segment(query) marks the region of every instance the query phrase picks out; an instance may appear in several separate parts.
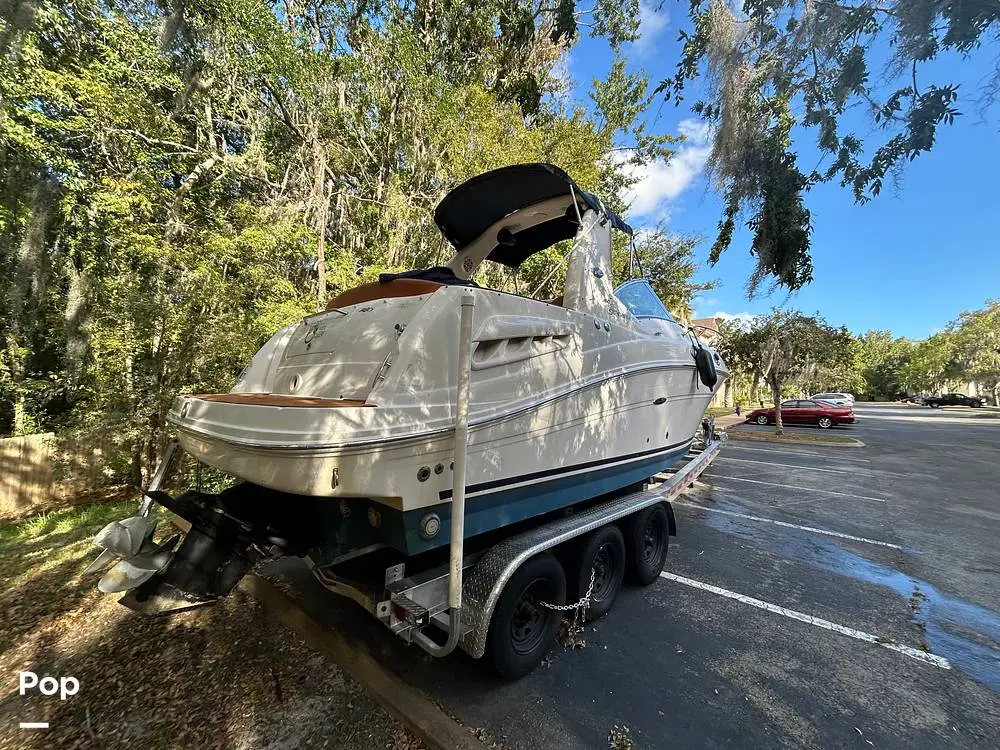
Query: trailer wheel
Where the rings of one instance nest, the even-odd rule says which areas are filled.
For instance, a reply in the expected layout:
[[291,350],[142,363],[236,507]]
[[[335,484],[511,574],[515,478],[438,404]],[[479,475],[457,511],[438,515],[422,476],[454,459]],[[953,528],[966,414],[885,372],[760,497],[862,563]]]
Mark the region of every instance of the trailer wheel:
[[567,588],[569,601],[580,601],[587,593],[593,572],[594,582],[586,615],[586,621],[597,619],[609,612],[621,588],[625,567],[625,545],[622,533],[616,525],[610,524],[578,539],[566,556]]
[[657,579],[665,564],[669,541],[669,519],[666,509],[661,502],[625,517],[621,525],[625,542],[626,556],[625,578],[630,584],[643,586],[651,584]]
[[516,679],[533,670],[549,651],[556,636],[563,613],[540,606],[539,601],[562,606],[566,600],[566,578],[561,565],[551,554],[543,553],[528,560],[514,574],[503,589],[493,613],[487,639],[487,651],[497,672],[506,679]]

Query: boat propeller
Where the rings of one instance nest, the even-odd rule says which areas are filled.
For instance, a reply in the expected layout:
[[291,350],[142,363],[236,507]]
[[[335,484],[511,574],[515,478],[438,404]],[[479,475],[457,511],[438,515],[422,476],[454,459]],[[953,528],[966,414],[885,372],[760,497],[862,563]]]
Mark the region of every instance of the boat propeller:
[[114,559],[120,558],[104,575],[98,583],[98,589],[105,593],[117,593],[124,592],[139,586],[167,567],[173,557],[173,550],[180,538],[178,533],[159,545],[151,539],[157,527],[156,520],[143,516],[134,516],[107,524],[96,536],[93,543],[103,550],[86,570],[85,575],[99,571]]

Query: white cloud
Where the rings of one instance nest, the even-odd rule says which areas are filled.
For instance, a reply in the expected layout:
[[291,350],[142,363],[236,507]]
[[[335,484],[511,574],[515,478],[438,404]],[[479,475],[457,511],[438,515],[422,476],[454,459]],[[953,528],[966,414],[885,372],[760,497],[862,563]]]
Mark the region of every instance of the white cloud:
[[631,213],[638,217],[654,215],[662,219],[669,213],[669,202],[677,198],[693,181],[702,170],[711,152],[711,127],[706,123],[692,119],[685,119],[679,125],[679,132],[687,138],[668,162],[657,161],[630,170],[633,177],[637,178],[637,182],[623,197],[630,206]]
[[639,37],[633,44],[634,49],[643,57],[656,51],[657,47],[656,42],[669,25],[669,15],[663,8],[663,2],[655,3],[651,0],[642,0],[640,4],[639,25]]
[[698,311],[714,307],[720,304],[721,300],[714,297],[709,297],[707,298],[702,295],[698,295],[693,298],[691,302],[693,310],[694,310],[693,317],[697,318],[706,317]]

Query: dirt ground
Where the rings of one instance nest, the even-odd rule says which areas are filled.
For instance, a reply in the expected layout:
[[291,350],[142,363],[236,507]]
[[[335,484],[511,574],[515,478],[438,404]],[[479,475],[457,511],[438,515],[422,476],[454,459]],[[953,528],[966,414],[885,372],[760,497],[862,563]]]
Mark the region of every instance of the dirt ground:
[[[102,748],[277,750],[300,748],[417,750],[424,746],[391,717],[350,678],[270,617],[255,600],[239,591],[215,606],[154,619],[133,613],[96,589],[97,576],[81,575],[97,552],[89,540],[107,521],[130,514],[135,505],[109,504],[85,509],[70,509],[0,527],[0,748]],[[20,671],[33,671],[39,676],[76,677],[80,692],[63,700],[34,692],[20,697],[18,680]],[[19,722],[50,722],[47,730],[19,728]]]

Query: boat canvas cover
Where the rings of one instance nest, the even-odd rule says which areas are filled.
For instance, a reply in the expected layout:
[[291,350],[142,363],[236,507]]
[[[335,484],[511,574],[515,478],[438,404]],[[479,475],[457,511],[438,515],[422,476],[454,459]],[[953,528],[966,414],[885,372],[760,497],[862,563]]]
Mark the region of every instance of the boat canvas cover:
[[[632,228],[593,195],[584,191],[560,168],[546,163],[531,163],[510,166],[485,173],[463,183],[448,193],[435,209],[434,220],[445,237],[459,252],[472,243],[494,224],[510,214],[547,200],[575,194],[577,201],[584,203],[580,211],[590,208],[609,219],[615,228],[632,235]],[[573,238],[578,230],[578,216],[571,203],[564,215],[511,234],[493,248],[486,258],[515,269],[530,256],[562,240]]]

